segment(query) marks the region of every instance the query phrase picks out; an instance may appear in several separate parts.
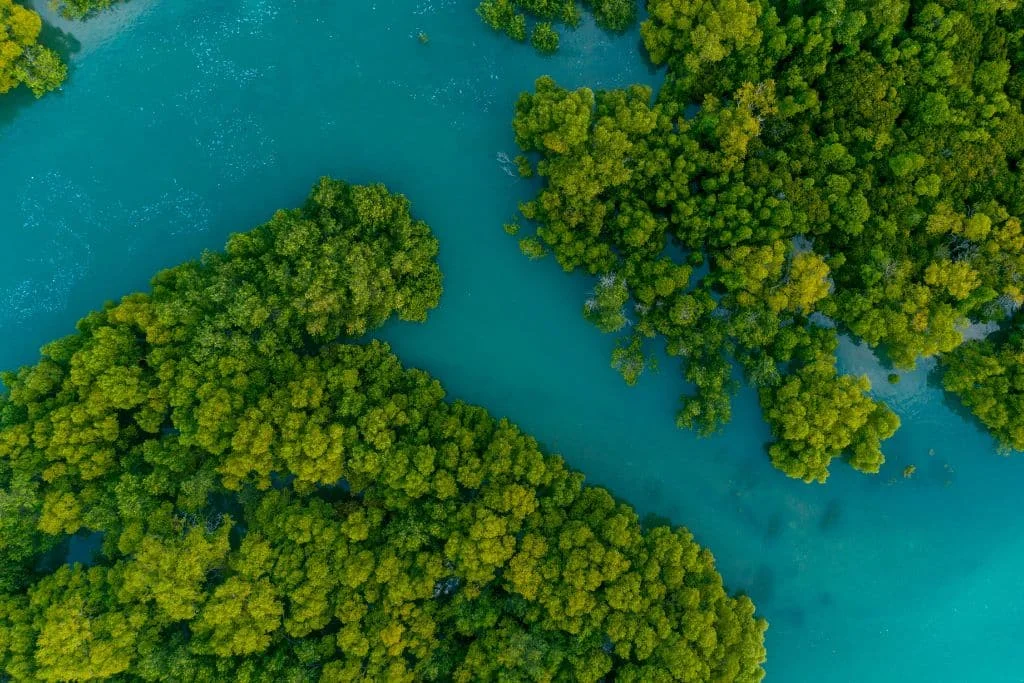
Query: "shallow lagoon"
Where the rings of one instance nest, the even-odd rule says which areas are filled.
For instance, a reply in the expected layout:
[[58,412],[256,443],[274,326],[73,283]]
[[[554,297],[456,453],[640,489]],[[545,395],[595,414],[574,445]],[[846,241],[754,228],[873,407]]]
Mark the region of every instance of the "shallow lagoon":
[[[589,24],[565,37],[559,55],[547,60],[486,30],[473,13],[474,0],[378,0],[374,2],[235,0],[204,4],[134,0],[117,11],[83,25],[65,24],[72,74],[63,91],[28,106],[18,97],[0,108],[0,187],[0,368],[33,361],[41,343],[72,330],[73,321],[107,299],[144,287],[154,271],[221,245],[229,232],[253,227],[277,208],[297,205],[318,175],[329,174],[355,182],[381,181],[406,194],[441,239],[447,293],[427,325],[392,324],[383,333],[406,363],[430,370],[452,393],[513,419],[598,482],[647,511],[686,525],[713,550],[729,588],[748,592],[771,624],[767,640],[769,681],[1024,681],[1020,663],[1024,545],[1016,482],[1024,481],[1024,459],[999,457],[991,440],[945,401],[922,367],[892,387],[868,349],[845,343],[844,367],[867,374],[905,423],[888,448],[889,461],[877,477],[859,475],[838,463],[827,486],[807,486],[773,471],[762,447],[768,435],[751,392],[737,398],[733,423],[719,437],[703,440],[672,427],[681,382],[676,364],[668,361],[630,390],[607,365],[614,338],[602,336],[579,315],[589,281],[564,275],[552,260],[531,264],[500,229],[532,187],[516,177],[508,159],[516,154],[510,123],[515,96],[546,72],[566,86],[612,87],[661,80],[642,60],[636,33],[612,39]],[[911,480],[901,476],[909,463],[918,467]]]

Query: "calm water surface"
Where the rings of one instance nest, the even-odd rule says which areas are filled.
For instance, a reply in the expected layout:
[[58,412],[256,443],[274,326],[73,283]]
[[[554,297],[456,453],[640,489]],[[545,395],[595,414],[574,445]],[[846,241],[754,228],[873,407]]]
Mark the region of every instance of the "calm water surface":
[[[999,456],[990,439],[950,407],[922,367],[891,387],[869,350],[847,343],[841,356],[846,369],[867,373],[904,421],[881,475],[867,478],[839,465],[827,486],[804,486],[772,470],[763,449],[767,436],[751,391],[738,397],[733,424],[717,438],[700,440],[671,426],[681,386],[677,364],[668,361],[630,390],[607,365],[614,339],[602,336],[579,316],[589,281],[564,275],[553,261],[529,263],[500,228],[532,188],[514,175],[509,159],[517,154],[509,124],[515,96],[545,72],[568,86],[614,87],[661,80],[642,60],[637,33],[611,39],[590,25],[564,38],[560,55],[547,60],[484,29],[472,11],[476,0],[382,0],[361,2],[230,0],[206,3],[134,0],[116,12],[83,25],[62,24],[73,73],[63,92],[26,107],[17,96],[0,110],[0,368],[33,361],[42,342],[71,331],[74,321],[106,300],[143,287],[156,270],[222,245],[229,232],[253,227],[277,208],[298,205],[316,178],[326,173],[357,182],[381,181],[406,194],[441,239],[447,293],[427,325],[394,324],[382,333],[407,363],[430,370],[456,395],[512,418],[596,481],[648,511],[686,525],[714,552],[729,588],[749,592],[768,621],[769,681],[1024,681],[1021,652],[1024,545],[1018,482],[1024,481],[1024,458]],[[918,467],[912,480],[900,475],[909,463]]]

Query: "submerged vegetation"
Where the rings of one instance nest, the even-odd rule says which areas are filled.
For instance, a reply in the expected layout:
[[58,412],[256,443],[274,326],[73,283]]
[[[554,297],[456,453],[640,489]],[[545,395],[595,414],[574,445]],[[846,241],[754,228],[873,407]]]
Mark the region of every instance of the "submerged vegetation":
[[[531,43],[537,51],[543,54],[551,54],[558,50],[559,35],[552,23],[556,23],[571,28],[577,27],[581,20],[580,4],[593,13],[597,25],[607,30],[621,32],[635,24],[637,8],[636,0],[583,0],[578,5],[576,0],[482,0],[477,8],[477,13],[487,25],[519,42],[525,41],[529,32]],[[536,22],[528,32],[528,17]]]
[[682,358],[685,378],[696,387],[678,412],[678,425],[710,433],[729,421],[735,362],[757,392],[776,441],[769,449],[773,463],[791,477],[824,482],[833,458],[843,455],[859,471],[876,472],[884,460],[880,444],[897,430],[899,419],[870,395],[868,379],[841,375],[836,368],[837,328],[877,348],[897,368],[911,368],[920,358],[941,357],[946,383],[1008,446],[1024,447],[1020,334],[962,344],[965,325],[1003,321],[1024,302],[1024,235],[1019,217],[1024,207],[1019,161],[1024,150],[1024,118],[1021,113],[1024,9],[1014,0],[982,3],[967,0],[803,3],[760,0],[650,0],[641,33],[650,60],[668,70],[657,98],[643,85],[603,92],[563,89],[546,76],[518,100],[514,124],[516,138],[545,182],[538,196],[520,208],[539,228],[520,243],[531,258],[551,251],[562,267],[600,276],[584,314],[605,332],[629,331],[612,360],[628,382],[636,381],[647,365],[648,339],[661,338],[669,355]]
[[[157,274],[150,293],[132,294],[80,320],[77,333],[47,345],[38,364],[3,376],[10,393],[0,398],[0,670],[13,680],[80,680],[118,676],[148,681],[483,680],[760,681],[765,622],[747,597],[728,597],[710,555],[684,529],[642,528],[633,509],[594,487],[510,423],[462,402],[448,403],[440,384],[421,371],[404,369],[385,344],[343,345],[338,338],[363,335],[392,317],[422,321],[441,297],[436,241],[425,224],[410,217],[408,202],[380,186],[362,187],[325,179],[316,185],[303,209],[278,212],[267,224],[230,238],[226,250]],[[63,563],[70,540],[101,538],[98,558],[88,566]]]

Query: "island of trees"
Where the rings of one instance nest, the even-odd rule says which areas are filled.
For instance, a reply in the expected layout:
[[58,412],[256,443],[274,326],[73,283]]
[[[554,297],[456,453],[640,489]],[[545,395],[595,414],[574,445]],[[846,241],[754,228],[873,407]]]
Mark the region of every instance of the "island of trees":
[[55,5],[62,16],[72,19],[84,19],[90,17],[119,3],[122,0],[53,0],[53,4]]
[[570,28],[576,28],[582,19],[580,4],[593,13],[596,23],[606,30],[618,32],[624,31],[635,23],[637,8],[636,0],[584,0],[579,4],[574,0],[482,0],[477,8],[477,13],[487,25],[521,43],[528,38],[535,49],[542,54],[551,54],[558,50],[559,34],[554,25],[558,24]]
[[[1020,305],[1024,299],[1024,187],[1019,167],[1023,153],[1024,10],[1016,0],[770,2],[766,0],[649,0],[641,34],[649,60],[668,69],[657,98],[643,85],[608,91],[566,90],[545,76],[516,105],[514,126],[523,174],[538,173],[545,183],[536,198],[520,208],[539,227],[519,243],[531,258],[551,252],[565,270],[583,270],[598,278],[582,313],[604,332],[626,332],[611,361],[631,384],[647,368],[653,339],[661,339],[668,354],[682,359],[683,375],[695,390],[683,398],[677,424],[708,434],[728,422],[738,374],[756,389],[774,437],[770,458],[783,473],[808,481],[825,481],[832,459],[842,456],[857,470],[876,473],[884,460],[881,446],[899,426],[897,415],[870,395],[868,379],[839,373],[834,352],[840,331],[871,345],[895,369],[909,369],[922,358],[938,358],[945,387],[975,413],[1005,447],[1024,448],[1024,351]],[[971,325],[999,327],[990,338],[964,343],[964,331]]]
[[[354,186],[324,178],[301,209],[278,212],[260,228],[230,237],[226,250],[157,274],[150,292],[132,294],[82,318],[74,334],[44,346],[39,363],[2,376],[8,390],[0,400],[0,677],[21,680],[344,681],[483,680],[760,681],[765,626],[748,597],[727,595],[710,553],[681,528],[642,526],[634,510],[574,472],[508,421],[494,419],[482,408],[447,400],[439,383],[423,372],[405,368],[383,343],[345,344],[392,318],[422,321],[441,295],[438,246],[427,225],[410,217],[408,201],[380,186]],[[96,543],[95,558],[75,557],[77,543]]]

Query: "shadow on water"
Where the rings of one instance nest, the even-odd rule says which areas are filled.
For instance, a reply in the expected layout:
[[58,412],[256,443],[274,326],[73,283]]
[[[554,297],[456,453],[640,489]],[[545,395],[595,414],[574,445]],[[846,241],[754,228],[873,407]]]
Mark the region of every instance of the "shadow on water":
[[826,505],[819,520],[819,530],[823,532],[828,532],[837,528],[841,522],[843,514],[842,505],[839,499],[832,499]]
[[[988,441],[991,445],[988,451],[992,453],[997,453],[1005,456],[1010,452],[1004,445],[1000,444],[998,440],[960,399],[958,395],[945,391],[941,381],[941,372],[937,367],[928,374],[928,384],[935,387],[940,391],[943,405],[966,423],[971,425],[974,431]],[[948,474],[952,475],[952,468],[946,463]],[[943,484],[947,486],[952,485],[952,481],[947,481]]]
[[726,586],[727,592],[747,596],[756,604],[759,612],[766,613],[773,610],[764,610],[774,599],[776,592],[776,577],[775,572],[768,564],[761,564],[752,575],[748,574],[733,586]]
[[[898,370],[891,356],[890,348],[883,343],[871,349],[878,364],[881,369],[888,373],[897,372]],[[845,326],[840,326],[841,332],[856,343],[863,343],[861,339]]]
[[[736,496],[742,497],[755,490],[759,479],[759,472],[744,461],[734,471],[730,481],[731,489]],[[723,447],[718,450],[717,456],[721,458],[727,458],[730,453],[729,448]]]
[[[636,50],[642,57],[643,64],[645,65],[649,74],[653,76],[659,75],[664,68],[663,65],[657,65],[652,62],[647,51],[642,38],[638,38],[636,42]],[[655,98],[658,93],[657,87],[654,91]]]
[[22,109],[35,102],[36,99],[28,88],[19,85],[18,87],[6,93],[0,95],[0,136],[2,136],[2,129],[16,118]]
[[[772,520],[765,524],[763,515],[759,509],[745,501],[743,497],[737,492],[733,501],[731,501],[738,519],[745,523],[748,527],[756,531],[760,531],[766,538],[772,536],[773,530],[776,535],[780,529],[771,530]],[[778,521],[779,526],[781,527],[781,521]]]
[[771,543],[778,539],[783,529],[783,518],[781,514],[775,513],[769,520],[765,526],[763,536],[763,541],[767,544]]
[[[38,39],[40,43],[56,52],[66,64],[70,62],[70,57],[80,51],[82,47],[80,41],[71,34],[64,31],[52,24],[44,21],[40,35]],[[69,73],[71,68],[69,64]]]
[[81,532],[72,536],[68,542],[65,562],[71,564],[80,563],[90,567],[96,560],[96,555],[100,552],[104,539],[104,534],[100,532]]
[[81,564],[88,567],[94,564],[103,544],[104,536],[103,532],[91,532],[85,531],[66,537],[39,558],[36,568],[37,573],[51,573],[63,564]]
[[[75,67],[71,64],[70,57],[81,49],[81,43],[72,35],[44,21],[38,41],[56,52],[68,67],[68,75],[65,84],[72,76]],[[2,136],[2,129],[15,120],[24,108],[34,103],[37,99],[27,87],[19,86],[9,91],[0,95],[0,136]],[[42,97],[59,97],[59,91],[48,93]]]
[[646,506],[655,506],[660,503],[663,497],[663,485],[659,479],[653,477],[645,479],[642,485],[642,490]]
[[640,522],[641,526],[644,530],[649,530],[663,526],[673,527],[674,526],[671,519],[665,516],[653,512],[647,514],[642,517]]
[[750,585],[750,593],[756,600],[756,604],[763,605],[771,603],[775,597],[776,581],[775,571],[769,565],[761,565],[758,569]]
[[[966,422],[973,425],[979,433],[987,433],[986,429],[970,409],[962,403],[958,395],[945,390],[942,381],[942,371],[939,364],[928,373],[926,382],[928,387],[941,392],[942,402],[949,410]],[[998,451],[998,445],[993,438],[993,447]]]
[[[760,532],[763,541],[767,544],[776,541],[785,528],[784,517],[780,511],[776,511],[768,517],[765,509],[758,504],[755,494],[758,481],[757,471],[748,466],[741,466],[734,471],[732,478],[729,481],[729,500],[728,505],[734,509],[738,518],[752,529]],[[727,455],[726,449],[722,449],[720,455]]]
[[773,617],[776,622],[784,622],[788,625],[794,628],[802,628],[806,620],[806,614],[803,608],[795,607],[781,607],[773,610]]

